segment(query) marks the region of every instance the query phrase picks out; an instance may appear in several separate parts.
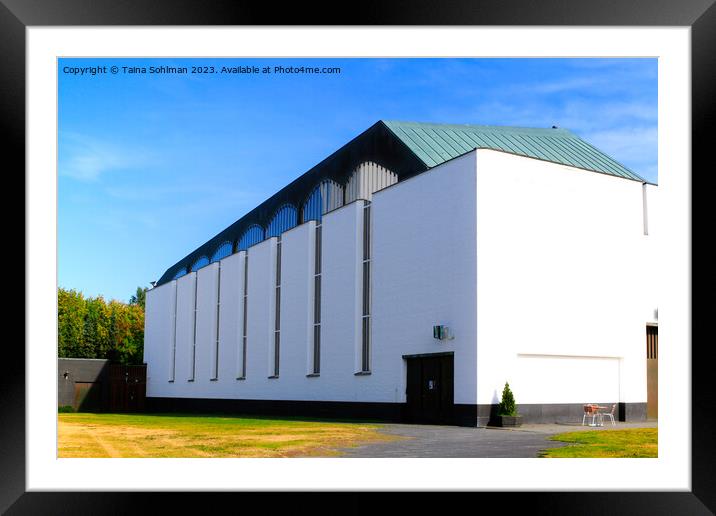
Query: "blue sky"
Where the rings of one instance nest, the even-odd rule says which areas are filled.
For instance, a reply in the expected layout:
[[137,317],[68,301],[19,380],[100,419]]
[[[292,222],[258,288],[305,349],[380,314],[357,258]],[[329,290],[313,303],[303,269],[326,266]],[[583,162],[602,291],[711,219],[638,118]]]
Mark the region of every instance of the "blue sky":
[[[60,59],[58,71],[58,282],[61,287],[78,289],[87,295],[127,301],[139,285],[148,286],[170,266],[380,119],[537,127],[559,126],[571,130],[651,182],[657,182],[657,59],[313,59]],[[141,66],[300,66],[341,67],[341,74],[110,74],[110,66]],[[107,74],[82,76],[62,72],[65,67],[107,66]]]

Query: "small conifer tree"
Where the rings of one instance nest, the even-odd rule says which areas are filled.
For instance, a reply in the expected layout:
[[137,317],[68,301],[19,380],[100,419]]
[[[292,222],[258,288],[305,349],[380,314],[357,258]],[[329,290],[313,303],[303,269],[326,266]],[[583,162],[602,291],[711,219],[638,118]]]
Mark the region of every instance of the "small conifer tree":
[[501,401],[499,405],[499,415],[504,416],[516,416],[516,406],[514,397],[508,383],[506,382],[502,393],[502,397]]

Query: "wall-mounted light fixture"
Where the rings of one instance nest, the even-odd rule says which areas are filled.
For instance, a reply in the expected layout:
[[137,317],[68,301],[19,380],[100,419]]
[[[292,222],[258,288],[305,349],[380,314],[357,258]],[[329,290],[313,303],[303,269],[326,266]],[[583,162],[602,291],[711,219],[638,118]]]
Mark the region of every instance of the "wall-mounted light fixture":
[[442,325],[434,325],[433,328],[433,338],[440,340],[451,340],[455,338],[452,332],[449,327]]
[[68,371],[65,371],[63,375],[64,379],[67,380],[69,376],[69,375]]

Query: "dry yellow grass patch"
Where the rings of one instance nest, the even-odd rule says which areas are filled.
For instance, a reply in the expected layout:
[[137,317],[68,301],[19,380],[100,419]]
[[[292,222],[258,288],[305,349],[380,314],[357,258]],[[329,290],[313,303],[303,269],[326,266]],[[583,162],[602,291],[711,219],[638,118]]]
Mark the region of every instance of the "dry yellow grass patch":
[[339,449],[378,441],[391,440],[399,438],[378,432],[382,425],[372,424],[324,421],[309,421],[293,419],[280,420],[259,418],[195,416],[100,414],[58,414],[58,457],[116,457],[149,458],[172,457],[333,457],[342,455]]

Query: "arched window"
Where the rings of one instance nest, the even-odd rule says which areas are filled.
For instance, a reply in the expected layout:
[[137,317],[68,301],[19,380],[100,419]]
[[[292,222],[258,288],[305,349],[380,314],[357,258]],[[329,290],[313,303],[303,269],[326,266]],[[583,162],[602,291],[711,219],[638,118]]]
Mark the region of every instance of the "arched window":
[[232,254],[233,249],[232,242],[226,241],[219,246],[214,253],[211,258],[212,263],[220,260]]
[[268,238],[280,235],[283,232],[296,226],[297,224],[297,211],[295,207],[287,204],[281,207],[275,214],[268,226],[267,235]]
[[320,183],[312,192],[304,204],[302,209],[303,217],[303,222],[311,220],[321,221],[322,215],[343,205],[343,187],[333,181],[327,180]]
[[209,259],[205,256],[201,257],[195,261],[191,268],[192,272],[196,271],[201,268],[209,264]]
[[185,268],[181,268],[181,269],[177,271],[173,278],[175,280],[187,274],[187,272]]
[[363,162],[354,170],[346,185],[345,203],[349,203],[359,199],[372,200],[372,194],[380,190],[398,182],[398,178],[397,174],[373,162]]
[[260,242],[264,239],[264,232],[263,228],[257,225],[252,225],[247,229],[239,240],[237,247],[237,251],[245,250],[249,247]]

